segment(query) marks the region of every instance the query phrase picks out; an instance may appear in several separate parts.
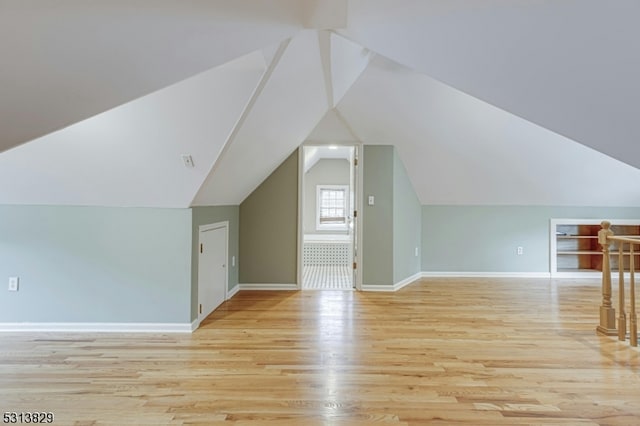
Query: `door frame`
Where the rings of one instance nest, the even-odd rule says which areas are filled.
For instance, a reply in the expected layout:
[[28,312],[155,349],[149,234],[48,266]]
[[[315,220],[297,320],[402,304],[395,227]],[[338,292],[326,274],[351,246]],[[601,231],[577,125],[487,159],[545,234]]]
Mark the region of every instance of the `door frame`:
[[204,318],[199,310],[200,304],[201,290],[204,286],[199,272],[200,270],[200,254],[199,249],[202,242],[202,236],[205,232],[223,228],[225,231],[225,262],[224,295],[224,301],[228,300],[229,292],[228,286],[229,280],[229,220],[215,223],[202,225],[199,226],[197,252],[198,250],[198,276],[197,299],[196,308],[198,312],[197,315],[197,328],[199,327],[201,322]]
[[[363,184],[363,144],[358,142],[337,142],[333,143],[325,142],[308,141],[299,146],[298,157],[298,191],[297,256],[297,289],[302,290],[303,266],[303,251],[304,229],[303,215],[304,211],[304,148],[316,146],[335,146],[354,147],[358,164],[354,181],[354,205],[357,212],[355,245],[358,251],[356,257],[352,246],[352,258],[357,259],[357,268],[355,269],[354,284],[356,290],[362,290],[362,268],[363,250],[362,246],[363,236],[363,198],[362,194]],[[349,166],[354,167],[353,163]]]

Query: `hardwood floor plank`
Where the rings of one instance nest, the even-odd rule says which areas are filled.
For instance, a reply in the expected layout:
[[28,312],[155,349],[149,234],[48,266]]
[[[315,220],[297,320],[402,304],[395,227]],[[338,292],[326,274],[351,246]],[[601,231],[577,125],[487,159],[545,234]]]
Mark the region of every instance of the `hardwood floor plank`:
[[595,281],[527,279],[424,279],[395,293],[363,293],[350,291],[276,292],[242,291],[209,316],[194,334],[5,333],[0,335],[0,407],[4,411],[52,411],[61,425],[227,425],[372,425],[470,424],[476,425],[640,425],[640,350],[610,337],[596,336],[601,285]]

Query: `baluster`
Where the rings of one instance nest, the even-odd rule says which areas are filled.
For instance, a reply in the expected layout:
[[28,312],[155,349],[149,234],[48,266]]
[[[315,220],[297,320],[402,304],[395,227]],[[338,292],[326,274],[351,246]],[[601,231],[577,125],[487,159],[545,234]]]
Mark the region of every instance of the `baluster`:
[[630,264],[630,331],[630,342],[631,346],[638,346],[637,321],[637,317],[635,303],[635,262],[634,243],[630,243]]
[[602,304],[600,308],[600,323],[597,328],[597,332],[607,335],[617,335],[615,320],[615,310],[612,306],[611,297],[611,274],[609,254],[610,241],[607,239],[615,234],[610,229],[610,222],[604,220],[601,224],[602,228],[598,233],[598,242],[602,247],[603,256],[602,269]]
[[621,240],[618,243],[618,254],[619,284],[619,306],[618,329],[618,339],[623,342],[626,338],[626,323],[625,300],[624,295],[625,291],[624,280],[624,256],[623,252],[624,248],[624,244]]

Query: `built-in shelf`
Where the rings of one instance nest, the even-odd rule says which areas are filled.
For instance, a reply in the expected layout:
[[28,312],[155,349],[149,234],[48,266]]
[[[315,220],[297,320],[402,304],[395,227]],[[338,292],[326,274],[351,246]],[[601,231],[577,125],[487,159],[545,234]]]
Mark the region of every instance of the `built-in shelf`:
[[[552,276],[590,273],[595,274],[600,273],[602,269],[602,248],[598,242],[598,232],[601,228],[602,219],[552,219],[550,229],[550,263]],[[624,220],[606,219],[612,223],[611,229],[616,236],[636,237],[640,236],[640,220]],[[610,258],[612,270],[618,271],[619,257],[617,244],[611,244],[610,249]],[[623,254],[623,270],[628,270],[630,255],[626,250]],[[635,263],[640,265],[640,253],[634,253]]]

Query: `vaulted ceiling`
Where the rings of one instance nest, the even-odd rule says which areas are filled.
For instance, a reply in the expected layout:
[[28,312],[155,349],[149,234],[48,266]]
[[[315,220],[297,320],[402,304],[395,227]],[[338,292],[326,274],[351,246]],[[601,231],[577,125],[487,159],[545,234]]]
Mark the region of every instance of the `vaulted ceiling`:
[[[0,203],[167,207],[238,204],[303,141],[395,144],[422,204],[519,204],[640,206],[640,150],[638,120],[640,100],[640,54],[639,2],[632,0],[605,2],[597,0],[465,0],[111,0],[42,2],[37,0],[0,0]],[[185,167],[181,155],[191,155],[194,167]]]

